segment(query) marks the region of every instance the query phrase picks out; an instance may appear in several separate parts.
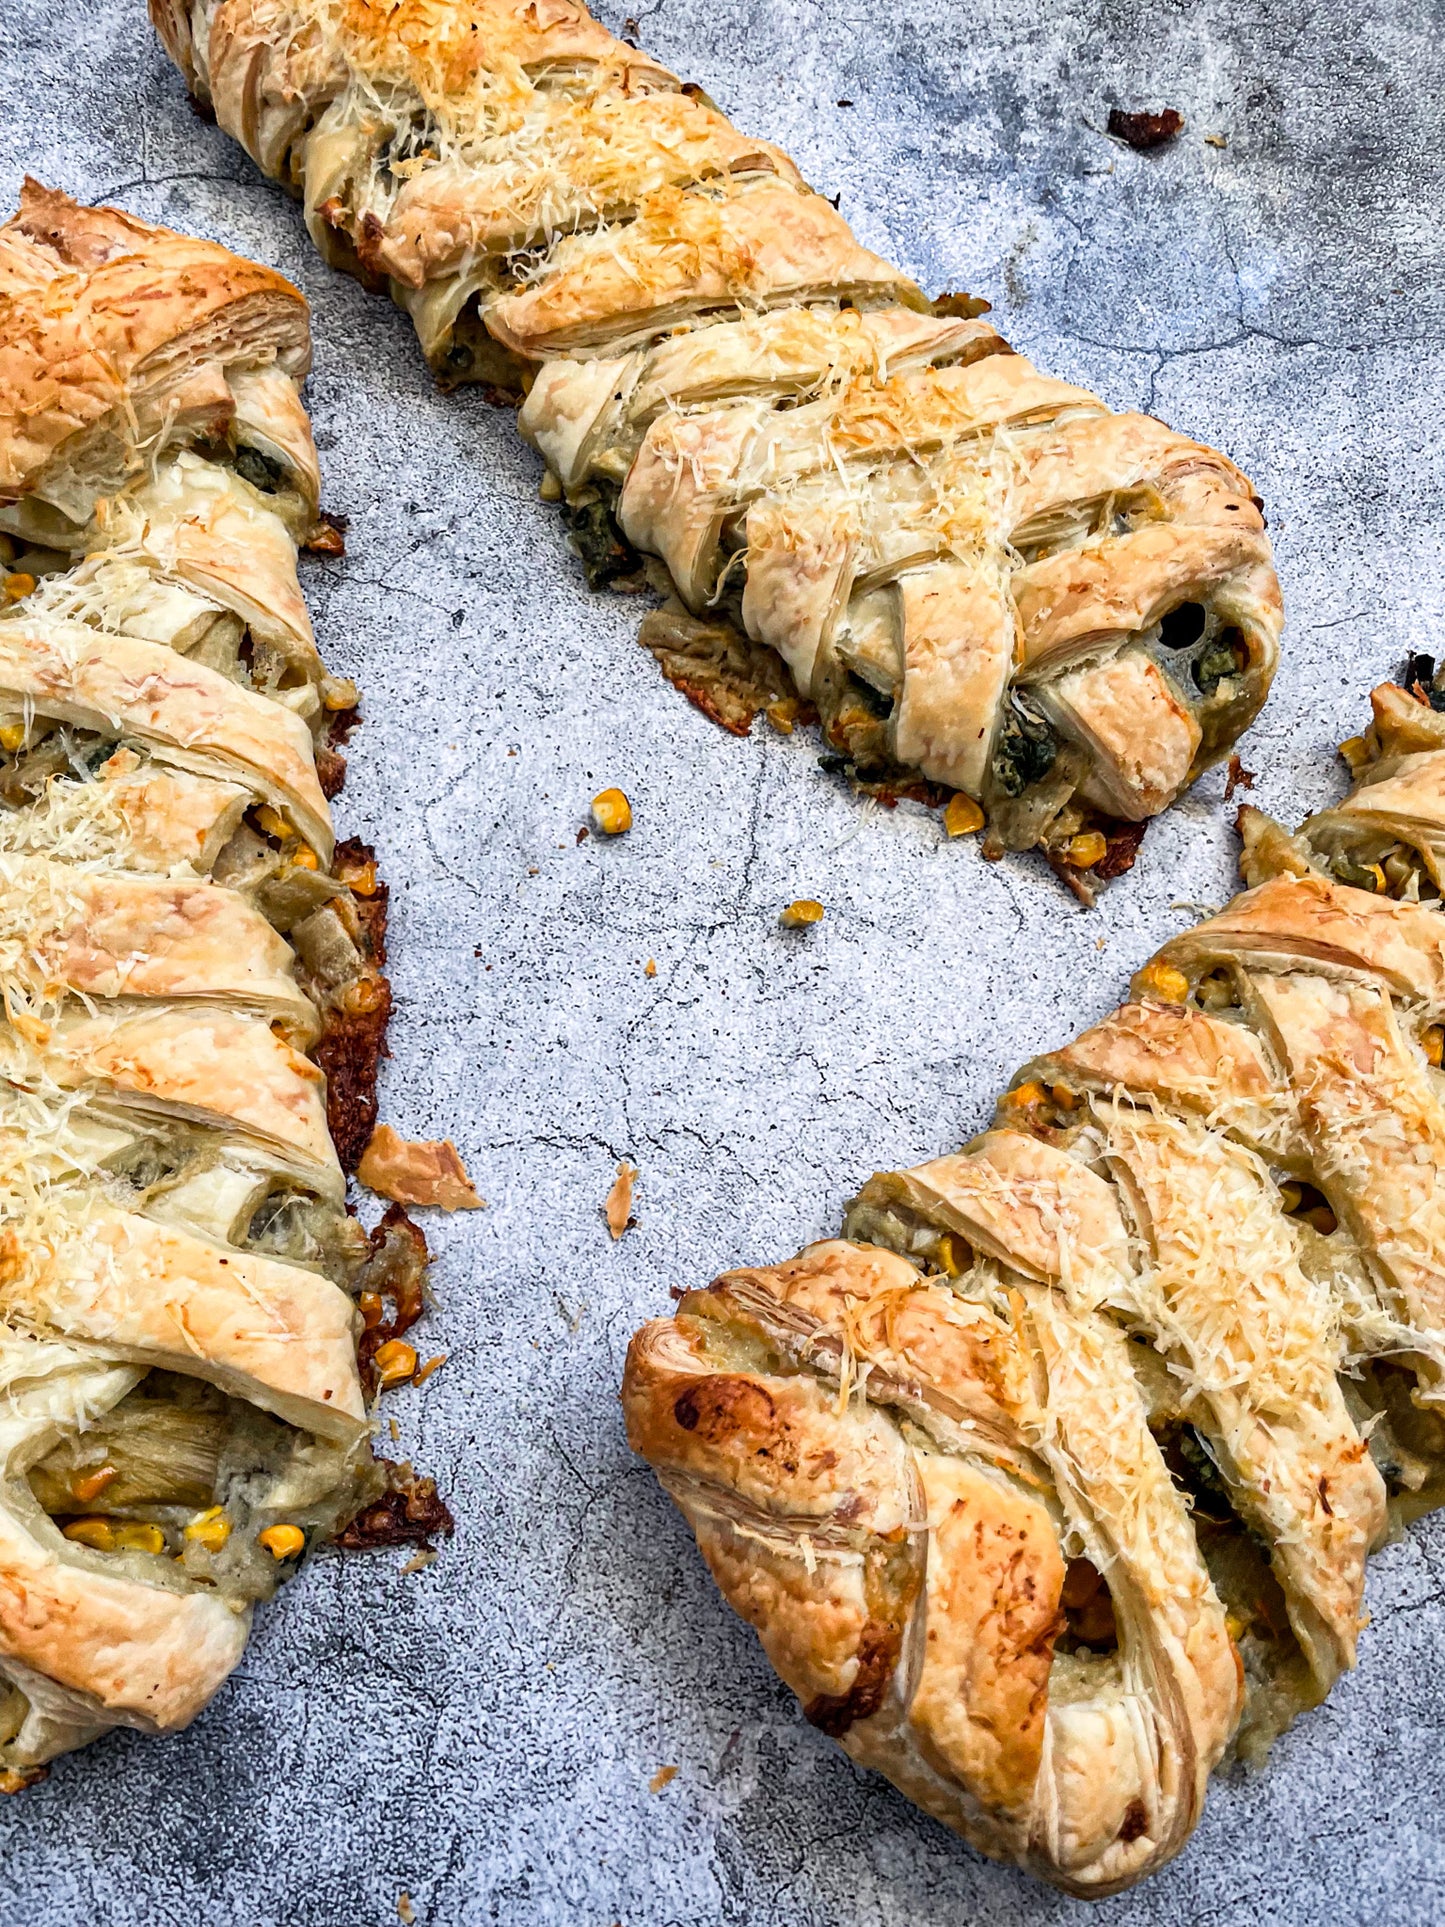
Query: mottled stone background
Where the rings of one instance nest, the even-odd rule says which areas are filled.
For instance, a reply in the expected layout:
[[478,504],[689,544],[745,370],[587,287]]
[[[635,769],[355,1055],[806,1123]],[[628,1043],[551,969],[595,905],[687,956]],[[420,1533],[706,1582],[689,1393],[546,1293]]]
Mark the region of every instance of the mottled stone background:
[[[939,1153],[974,1132],[1015,1063],[1107,1009],[1155,943],[1231,890],[1233,847],[1218,776],[1150,833],[1139,867],[1086,916],[1030,861],[988,867],[917,808],[867,809],[818,769],[812,739],[726,738],[666,687],[633,639],[637,605],[587,594],[507,414],[432,391],[403,318],[315,262],[295,210],[187,106],[135,0],[2,0],[0,14],[0,205],[24,173],[220,239],[295,276],[314,302],[317,364],[310,391],[331,505],[352,517],[348,559],[307,572],[325,653],[368,695],[341,816],[380,844],[394,889],[397,1016],[384,1112],[405,1133],[454,1135],[490,1208],[435,1228],[438,1376],[390,1400],[410,1448],[450,1494],[460,1531],[432,1571],[323,1556],[267,1615],[237,1678],[190,1733],[166,1744],[114,1735],[0,1811],[0,1921],[380,1925],[406,1889],[422,1922],[964,1927],[1083,1922],[1087,1912],[981,1860],[814,1734],[708,1582],[689,1535],[624,1447],[615,1395],[627,1333],[678,1284],[784,1253],[835,1224],[840,1203],[870,1170]],[[1293,818],[1337,789],[1333,744],[1362,725],[1367,690],[1411,648],[1438,646],[1444,489],[1442,6],[1291,0],[913,0],[662,0],[640,19],[643,42],[752,128],[785,144],[861,233],[929,285],[986,293],[1014,341],[1048,368],[1226,447],[1266,497],[1291,616],[1268,715],[1244,745],[1259,801]],[[1445,1917],[1444,1533],[1428,1526],[1376,1562],[1360,1671],[1280,1745],[1266,1774],[1221,1782],[1187,1855],[1148,1887],[1086,1916],[1116,1927],[1427,1924]],[[1168,152],[1139,158],[1103,135],[1109,106],[1181,108],[1188,130]],[[591,794],[615,782],[633,797],[637,828],[617,844],[574,841]],[[598,1210],[619,1156],[640,1165],[636,1230],[611,1245]],[[827,922],[803,937],[779,933],[778,906],[801,893],[825,900]]]

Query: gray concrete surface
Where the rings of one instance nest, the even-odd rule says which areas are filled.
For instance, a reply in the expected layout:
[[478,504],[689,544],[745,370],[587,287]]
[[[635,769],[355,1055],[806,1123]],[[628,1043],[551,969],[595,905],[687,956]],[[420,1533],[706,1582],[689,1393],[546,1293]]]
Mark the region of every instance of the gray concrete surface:
[[[403,319],[315,263],[294,210],[186,106],[134,0],[5,0],[0,9],[0,206],[25,172],[225,241],[293,274],[314,302],[318,362],[310,393],[332,506],[352,516],[349,558],[308,573],[324,649],[368,696],[342,818],[379,842],[394,887],[397,1017],[384,1111],[403,1132],[454,1134],[490,1208],[436,1228],[439,1376],[391,1401],[409,1447],[449,1490],[461,1530],[433,1571],[402,1577],[397,1560],[319,1561],[266,1616],[236,1681],[188,1735],[167,1744],[114,1736],[0,1811],[0,1922],[260,1923],[381,1927],[406,1889],[422,1922],[1072,1927],[1087,1911],[984,1863],[808,1730],[747,1633],[717,1601],[686,1531],[624,1448],[614,1394],[628,1331],[678,1284],[786,1251],[833,1225],[841,1201],[871,1169],[935,1154],[972,1133],[1013,1065],[1107,1008],[1153,945],[1231,889],[1232,844],[1217,776],[1149,836],[1140,866],[1088,917],[1027,861],[987,868],[918,810],[868,810],[817,771],[813,741],[722,736],[663,684],[633,640],[635,605],[587,595],[506,413],[433,394]],[[640,21],[645,44],[793,153],[862,233],[930,285],[977,288],[1043,365],[1224,445],[1267,498],[1290,614],[1284,664],[1269,711],[1244,748],[1260,802],[1293,817],[1337,788],[1332,745],[1363,722],[1366,690],[1411,648],[1439,644],[1445,406],[1441,6],[1400,0],[1371,12],[1334,0],[1079,0],[1037,8],[1016,0],[660,0]],[[1428,1526],[1378,1560],[1360,1671],[1280,1745],[1266,1774],[1219,1783],[1191,1850],[1159,1880],[1089,1916],[1113,1927],[1411,1927],[1445,1918],[1445,1531]],[[1181,107],[1189,129],[1169,152],[1136,158],[1100,132],[1112,104]],[[594,790],[624,785],[637,828],[614,846],[573,840]],[[612,1246],[598,1211],[620,1155],[640,1165],[636,1229]],[[778,906],[801,893],[827,902],[825,925],[801,939],[778,933]]]

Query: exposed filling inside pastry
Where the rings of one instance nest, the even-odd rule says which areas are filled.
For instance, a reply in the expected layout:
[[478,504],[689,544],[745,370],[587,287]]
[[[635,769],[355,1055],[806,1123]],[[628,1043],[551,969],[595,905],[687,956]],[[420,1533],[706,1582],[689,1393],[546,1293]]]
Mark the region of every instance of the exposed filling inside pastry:
[[63,1438],[28,1470],[28,1488],[70,1544],[143,1576],[147,1583],[210,1590],[238,1605],[265,1600],[296,1570],[307,1546],[330,1537],[386,1484],[370,1456],[306,1434],[196,1379],[153,1370],[92,1426]]

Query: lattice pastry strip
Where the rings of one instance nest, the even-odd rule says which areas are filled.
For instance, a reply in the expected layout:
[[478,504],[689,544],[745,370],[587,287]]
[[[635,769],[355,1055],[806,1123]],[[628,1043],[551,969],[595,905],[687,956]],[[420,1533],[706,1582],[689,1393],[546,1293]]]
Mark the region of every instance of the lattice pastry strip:
[[[1161,1864],[1188,1838],[1210,1769],[1231,1752],[1259,1760],[1275,1735],[1355,1663],[1367,1559],[1389,1528],[1445,1498],[1445,1214],[1445,932],[1436,862],[1445,826],[1445,723],[1423,682],[1376,691],[1372,731],[1346,747],[1360,784],[1291,836],[1253,810],[1242,813],[1248,890],[1222,912],[1174,939],[1136,976],[1132,1002],[1022,1071],[999,1104],[997,1127],[960,1154],[869,1180],[847,1211],[844,1239],[814,1246],[788,1265],[727,1275],[634,1338],[622,1392],[630,1436],[687,1515],[726,1596],[753,1625],[812,1720],[977,1844],[1082,1895],[1112,1892]],[[854,1458],[867,1440],[870,1464],[887,1464],[893,1511],[874,1510]]]
[[[0,538],[6,570],[0,621],[0,1658],[0,1783],[14,1791],[57,1754],[115,1725],[170,1731],[196,1714],[240,1659],[253,1605],[295,1570],[299,1553],[387,1495],[387,1472],[372,1456],[357,1293],[419,1299],[425,1245],[402,1219],[370,1239],[347,1212],[345,1172],[374,1116],[374,1074],[388,1000],[374,864],[360,846],[336,844],[321,771],[334,778],[330,718],[357,698],[322,667],[296,579],[296,544],[316,523],[316,458],[297,386],[310,360],[305,302],[273,272],[109,210],[89,210],[28,183],[19,215],[0,231]],[[351,1072],[327,1082],[328,1054]]]
[[673,594],[643,635],[678,685],[731,729],[743,730],[791,684],[820,714],[827,742],[864,781],[962,790],[985,807],[992,851],[1041,844],[1083,895],[1133,860],[1141,826],[1228,749],[1264,701],[1276,659],[1282,612],[1262,516],[1246,479],[1220,454],[1032,368],[962,296],[929,302],[911,280],[867,249],[777,149],[738,133],[707,98],[601,28],[576,1],[412,0],[379,11],[328,0],[152,0],[151,14],[188,85],[267,172],[300,193],[321,251],[407,307],[437,373],[521,401],[520,429],[544,457],[593,582],[638,574],[644,556]]

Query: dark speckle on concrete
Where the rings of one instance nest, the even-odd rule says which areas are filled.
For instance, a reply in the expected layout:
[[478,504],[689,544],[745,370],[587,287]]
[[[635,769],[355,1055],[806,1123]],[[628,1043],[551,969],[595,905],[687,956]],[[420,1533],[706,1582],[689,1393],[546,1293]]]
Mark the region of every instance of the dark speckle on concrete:
[[[1429,1524],[1377,1561],[1359,1671],[1281,1743],[1266,1772],[1221,1781],[1188,1854],[1146,1889],[1089,1911],[985,1863],[808,1729],[745,1629],[719,1603],[686,1530],[624,1446],[615,1394],[628,1332],[680,1285],[818,1236],[869,1170],[942,1152],[975,1131],[1014,1066],[1108,1008],[1155,944],[1233,888],[1222,771],[1148,835],[1139,865],[1086,916],[1032,863],[985,864],[917,807],[866,808],[818,771],[808,735],[730,740],[683,703],[634,641],[636,603],[588,593],[506,412],[432,391],[402,316],[321,268],[292,206],[187,105],[134,0],[6,0],[0,16],[0,204],[11,205],[23,173],[225,241],[296,277],[313,301],[318,354],[310,391],[332,508],[351,516],[345,561],[306,564],[323,649],[366,692],[341,817],[380,846],[393,887],[397,1016],[383,1109],[400,1131],[456,1139],[489,1209],[439,1225],[433,1345],[450,1359],[422,1390],[392,1396],[406,1450],[442,1481],[460,1528],[432,1570],[402,1576],[399,1557],[318,1560],[262,1620],[239,1675],[191,1732],[167,1743],[116,1734],[0,1809],[3,1926],[389,1927],[405,1889],[421,1922],[536,1927],[1073,1927],[1426,1927],[1445,1916],[1445,1716],[1440,1699],[1445,1533]],[[1226,447],[1266,498],[1290,616],[1272,705],[1241,748],[1260,805],[1293,819],[1342,787],[1333,745],[1363,725],[1367,690],[1414,648],[1440,653],[1445,425],[1445,45],[1438,6],[1291,0],[921,0],[905,11],[882,0],[661,0],[638,14],[638,39],[752,128],[785,144],[861,233],[935,289],[975,289],[1043,366]],[[1187,123],[1172,145],[1137,155],[1106,135],[1108,112],[1166,105]],[[622,840],[575,839],[593,793],[615,783],[631,795],[636,827]],[[637,1164],[636,1228],[613,1245],[599,1210],[620,1158]],[[803,895],[828,907],[804,945],[777,931],[779,908]]]

